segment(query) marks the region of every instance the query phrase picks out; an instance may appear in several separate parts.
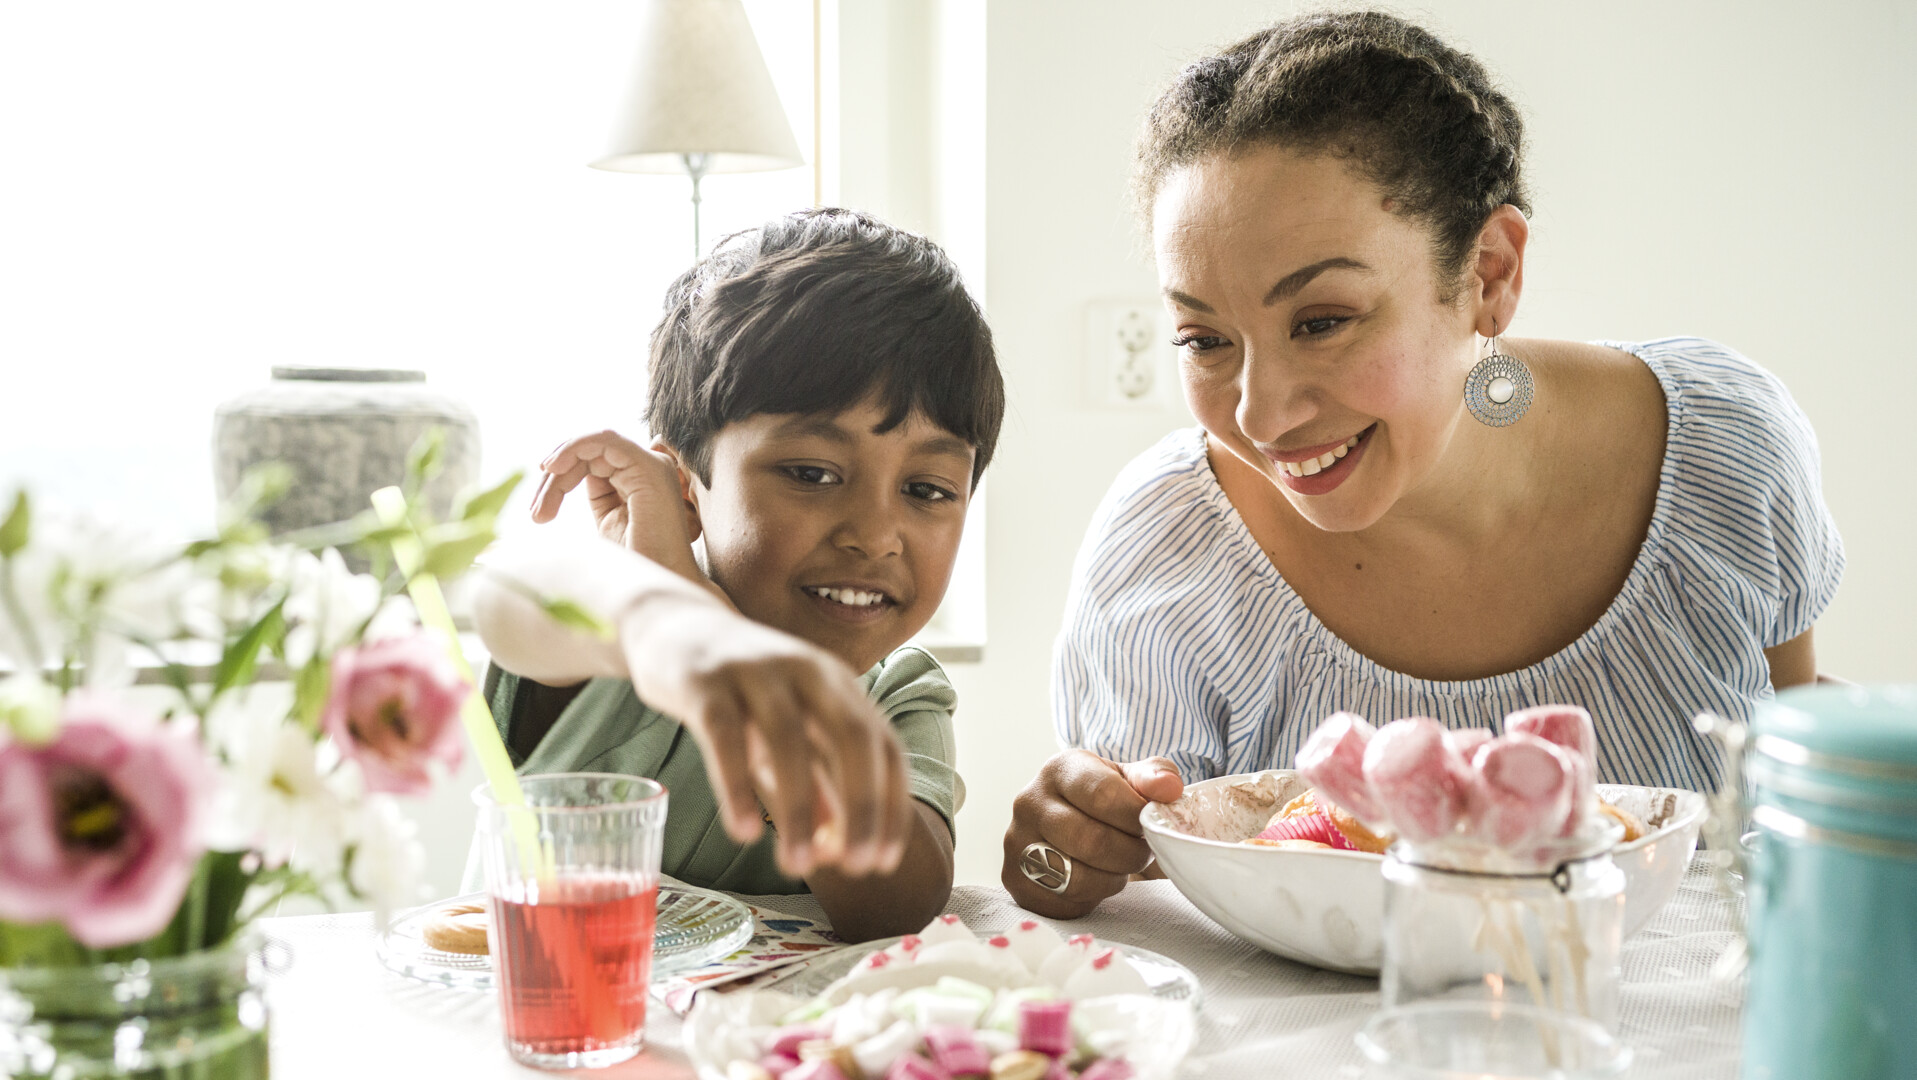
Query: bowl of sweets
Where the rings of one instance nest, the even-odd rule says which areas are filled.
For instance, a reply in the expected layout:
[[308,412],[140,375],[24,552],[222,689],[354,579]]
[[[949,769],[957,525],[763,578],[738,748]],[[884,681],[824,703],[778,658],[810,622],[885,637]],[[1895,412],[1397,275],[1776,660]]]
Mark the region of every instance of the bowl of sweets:
[[[1504,737],[1483,729],[1424,731],[1427,740],[1442,739],[1424,761],[1386,759],[1412,739],[1376,739],[1368,722],[1346,713],[1329,718],[1298,755],[1299,768],[1230,775],[1190,784],[1177,802],[1148,805],[1141,817],[1146,839],[1164,872],[1193,904],[1234,934],[1275,954],[1325,969],[1375,975],[1382,959],[1383,853],[1397,838],[1377,823],[1367,771],[1388,783],[1419,784],[1449,793],[1433,807],[1436,830],[1529,827],[1535,819],[1581,821],[1593,813],[1612,818],[1622,833],[1611,855],[1626,877],[1623,935],[1635,934],[1675,894],[1697,845],[1708,807],[1702,794],[1679,789],[1594,784],[1591,762],[1595,739],[1587,713],[1573,706],[1539,706],[1507,717]],[[1488,747],[1541,738],[1562,750],[1570,768],[1562,801],[1535,805],[1485,783],[1482,767]],[[1386,726],[1432,725],[1436,722],[1414,718]],[[1446,775],[1419,777],[1420,766]]]

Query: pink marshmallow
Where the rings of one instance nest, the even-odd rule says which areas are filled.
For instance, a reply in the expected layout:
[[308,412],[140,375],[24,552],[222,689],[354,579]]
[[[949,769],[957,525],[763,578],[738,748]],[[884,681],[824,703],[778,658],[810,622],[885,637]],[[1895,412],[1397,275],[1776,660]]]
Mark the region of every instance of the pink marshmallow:
[[1588,712],[1579,707],[1566,705],[1541,705],[1516,712],[1505,718],[1506,731],[1536,735],[1570,752],[1574,768],[1572,796],[1559,835],[1568,837],[1576,833],[1596,810],[1595,777],[1595,757],[1596,747],[1594,727]]
[[1364,718],[1348,712],[1338,712],[1329,717],[1315,730],[1295,757],[1295,764],[1300,773],[1328,799],[1368,825],[1384,822],[1385,817],[1367,781],[1364,769],[1366,750],[1376,732]]
[[1444,728],[1436,721],[1422,716],[1394,721],[1378,731],[1370,740],[1363,757],[1363,772],[1381,813],[1398,835],[1415,843],[1433,840],[1451,834],[1466,811],[1471,784],[1470,767],[1446,739]]
[[1508,851],[1555,837],[1570,807],[1574,790],[1576,759],[1557,745],[1530,734],[1516,732],[1493,740],[1480,748],[1473,763],[1482,780],[1473,786],[1470,825],[1481,840]]
[[1583,708],[1567,705],[1540,705],[1515,712],[1505,718],[1506,733],[1523,733],[1537,736],[1594,762],[1596,749],[1594,728],[1590,715]]
[[1468,762],[1472,760],[1477,750],[1494,737],[1494,733],[1488,728],[1468,728],[1464,729],[1448,729],[1445,734],[1446,739],[1459,754],[1462,759]]

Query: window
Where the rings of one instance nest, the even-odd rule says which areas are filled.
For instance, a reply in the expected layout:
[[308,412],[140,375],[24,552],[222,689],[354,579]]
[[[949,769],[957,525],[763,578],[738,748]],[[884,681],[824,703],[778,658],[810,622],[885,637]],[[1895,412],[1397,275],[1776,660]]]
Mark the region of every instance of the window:
[[[485,478],[536,461],[564,436],[604,426],[637,432],[644,385],[644,348],[666,286],[692,260],[688,179],[592,171],[624,89],[641,6],[622,0],[583,0],[535,6],[462,0],[346,0],[318,6],[188,0],[165,4],[112,2],[0,6],[0,192],[9,211],[0,226],[0,490],[25,481],[43,495],[194,533],[212,523],[211,422],[218,403],[267,380],[272,365],[417,368],[481,418]],[[745,0],[801,148],[812,150],[812,5],[789,0]],[[812,171],[709,176],[704,185],[705,241],[814,200]]]

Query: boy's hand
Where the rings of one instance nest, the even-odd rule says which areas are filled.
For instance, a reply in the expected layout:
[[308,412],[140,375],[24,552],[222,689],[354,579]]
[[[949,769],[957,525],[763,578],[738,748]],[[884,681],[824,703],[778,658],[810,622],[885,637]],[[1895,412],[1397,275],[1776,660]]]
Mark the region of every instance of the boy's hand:
[[708,603],[661,599],[627,614],[620,627],[620,641],[638,697],[682,722],[700,743],[728,834],[743,844],[757,837],[762,824],[759,806],[762,801],[779,830],[778,860],[785,873],[802,877],[818,866],[835,865],[853,875],[893,871],[902,855],[912,812],[902,752],[889,727],[845,664],[822,649]]
[[697,519],[687,512],[676,461],[664,448],[648,449],[610,430],[567,440],[540,464],[543,476],[532,500],[531,515],[537,523],[553,521],[566,495],[584,481],[590,508],[601,536],[681,573],[695,567],[690,546],[697,533]]

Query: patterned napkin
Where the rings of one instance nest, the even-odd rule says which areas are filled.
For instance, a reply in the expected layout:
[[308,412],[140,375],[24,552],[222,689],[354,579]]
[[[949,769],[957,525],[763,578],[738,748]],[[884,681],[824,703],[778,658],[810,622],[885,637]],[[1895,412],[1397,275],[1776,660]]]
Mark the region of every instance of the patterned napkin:
[[746,902],[754,918],[754,934],[739,950],[713,963],[652,983],[649,992],[677,1015],[684,1016],[691,1007],[695,994],[702,990],[721,988],[728,991],[759,985],[785,973],[789,966],[838,951],[846,945],[824,922],[785,913]]

